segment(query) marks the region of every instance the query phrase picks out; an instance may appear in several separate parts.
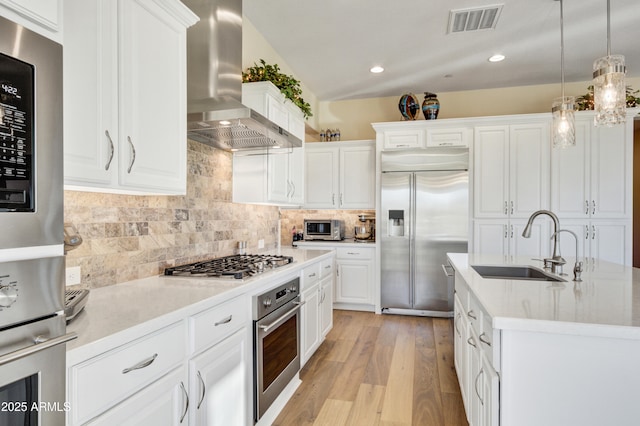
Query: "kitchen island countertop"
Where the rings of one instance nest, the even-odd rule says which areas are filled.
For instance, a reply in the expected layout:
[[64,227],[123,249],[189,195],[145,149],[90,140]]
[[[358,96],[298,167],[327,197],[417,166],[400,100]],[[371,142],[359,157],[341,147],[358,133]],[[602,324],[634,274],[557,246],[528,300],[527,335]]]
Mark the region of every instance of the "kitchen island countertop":
[[174,277],[160,275],[91,290],[86,306],[67,327],[67,331],[78,333],[77,339],[67,343],[67,357],[71,364],[74,359],[84,359],[114,346],[176,322],[210,307],[242,295],[263,291],[274,282],[291,275],[296,276],[305,265],[333,256],[333,252],[325,250],[298,250],[289,248],[264,252],[292,256],[295,262],[273,270],[267,271],[257,276],[242,280]]
[[491,317],[493,328],[507,329],[640,340],[640,269],[606,262],[585,265],[581,282],[574,282],[572,271],[574,260],[567,257],[565,268],[570,274],[561,277],[567,282],[555,282],[528,280],[487,279],[480,276],[470,265],[529,265],[541,268],[541,263],[526,257],[520,257],[506,264],[502,256],[471,254],[448,253],[448,256],[455,270],[459,273],[482,306]]

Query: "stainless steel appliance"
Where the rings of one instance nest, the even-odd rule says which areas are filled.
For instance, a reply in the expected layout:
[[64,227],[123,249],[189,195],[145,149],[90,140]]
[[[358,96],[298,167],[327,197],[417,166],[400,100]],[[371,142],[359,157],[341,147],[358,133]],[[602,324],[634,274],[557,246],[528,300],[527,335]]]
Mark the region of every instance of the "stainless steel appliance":
[[261,273],[268,269],[274,269],[292,263],[294,259],[290,256],[273,255],[237,254],[189,264],[166,268],[163,275],[172,276],[184,276],[197,277],[220,278],[242,279],[250,277]]
[[64,343],[76,337],[74,333],[66,335],[63,298],[64,276],[63,239],[62,132],[62,46],[0,16],[0,226],[3,231],[0,240],[0,425],[65,425],[65,412],[70,408],[65,403],[66,353]]
[[375,216],[369,216],[362,214],[358,216],[360,224],[356,225],[354,231],[354,237],[356,242],[375,242]]
[[304,228],[303,232],[304,240],[325,240],[336,241],[343,240],[345,235],[345,228],[344,221],[332,219],[305,219],[303,224]]
[[448,317],[453,316],[453,287],[442,272],[442,266],[446,261],[446,252],[467,252],[468,236],[468,149],[438,148],[430,150],[383,152],[381,156],[381,207],[379,227],[381,231],[379,237],[381,249],[381,306],[383,312]]
[[241,103],[242,65],[242,0],[184,0],[185,5],[198,15],[201,20],[187,30],[188,137],[192,139],[227,151],[231,150],[265,148],[289,148],[302,146],[302,141],[262,115],[247,107]]
[[271,290],[253,298],[254,340],[254,420],[259,420],[282,391],[300,371],[300,307],[304,302],[300,302],[299,291],[299,278],[295,278],[282,284]]

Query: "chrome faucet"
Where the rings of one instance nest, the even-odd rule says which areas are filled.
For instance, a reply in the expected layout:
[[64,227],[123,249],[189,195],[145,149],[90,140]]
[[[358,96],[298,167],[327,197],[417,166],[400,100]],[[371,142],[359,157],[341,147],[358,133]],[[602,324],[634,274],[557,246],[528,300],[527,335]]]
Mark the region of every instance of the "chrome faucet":
[[581,275],[583,268],[583,262],[579,261],[578,248],[578,238],[575,232],[568,230],[564,229],[560,229],[552,235],[551,239],[552,238],[556,237],[558,233],[565,232],[570,233],[575,238],[576,244],[576,259],[573,271],[574,275],[573,281],[578,282],[582,282]]
[[548,210],[538,210],[532,214],[529,218],[522,235],[525,238],[530,238],[532,225],[536,217],[543,214],[548,215],[553,220],[554,226],[553,239],[554,241],[552,257],[543,259],[545,268],[551,268],[552,273],[562,273],[562,267],[566,262],[560,254],[559,239],[558,231],[560,226],[558,217],[552,212]]

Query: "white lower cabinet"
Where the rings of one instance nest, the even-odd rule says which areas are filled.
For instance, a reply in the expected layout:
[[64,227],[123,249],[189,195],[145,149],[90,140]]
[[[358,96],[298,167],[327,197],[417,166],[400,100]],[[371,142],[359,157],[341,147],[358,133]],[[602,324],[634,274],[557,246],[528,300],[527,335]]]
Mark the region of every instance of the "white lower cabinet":
[[333,274],[331,271],[331,275],[322,279],[319,285],[320,301],[320,335],[324,338],[330,331],[333,325],[333,281],[334,283]]
[[332,293],[333,283],[333,258],[312,265],[303,269],[301,277],[301,315],[302,319],[301,338],[302,353],[301,365],[305,364],[312,356],[323,341],[325,337],[332,327],[333,309]]
[[186,389],[184,374],[184,368],[180,367],[156,382],[142,390],[107,412],[88,423],[90,425],[99,425],[110,426],[114,425],[129,426],[178,426],[186,423],[188,407],[188,397]]
[[252,416],[251,405],[246,396],[250,394],[247,385],[247,359],[248,349],[247,328],[242,328],[229,337],[189,361],[189,395],[190,425],[211,426],[247,425]]
[[336,275],[336,285],[335,302],[345,304],[345,307],[354,308],[360,308],[364,310],[373,310],[374,300],[375,272],[374,266],[375,252],[375,247],[345,247],[337,249],[336,262],[337,266]]

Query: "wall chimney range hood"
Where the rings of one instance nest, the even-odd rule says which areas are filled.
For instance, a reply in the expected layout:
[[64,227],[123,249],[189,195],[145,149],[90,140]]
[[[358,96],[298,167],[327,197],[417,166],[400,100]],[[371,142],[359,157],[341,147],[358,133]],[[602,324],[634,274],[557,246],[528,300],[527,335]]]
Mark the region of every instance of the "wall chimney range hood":
[[262,148],[289,148],[302,146],[302,141],[262,115],[241,103],[242,89],[242,0],[183,0],[184,4],[192,10],[201,20],[187,30],[187,75],[188,97],[187,138],[227,151]]

